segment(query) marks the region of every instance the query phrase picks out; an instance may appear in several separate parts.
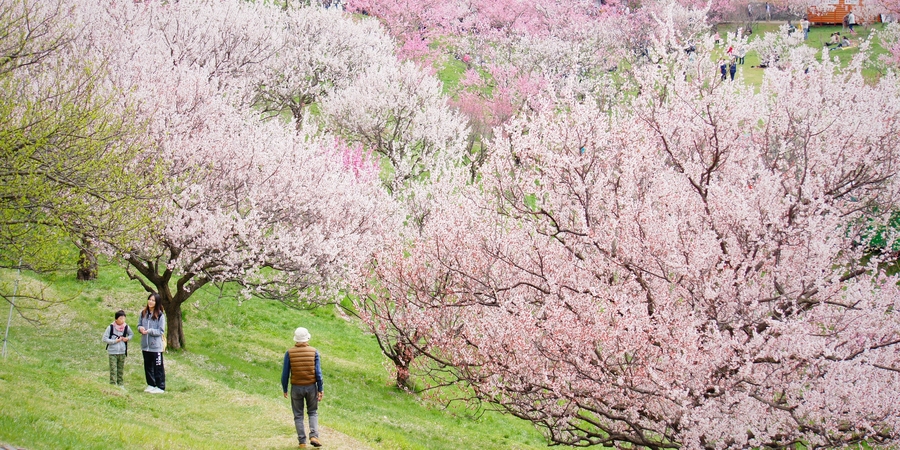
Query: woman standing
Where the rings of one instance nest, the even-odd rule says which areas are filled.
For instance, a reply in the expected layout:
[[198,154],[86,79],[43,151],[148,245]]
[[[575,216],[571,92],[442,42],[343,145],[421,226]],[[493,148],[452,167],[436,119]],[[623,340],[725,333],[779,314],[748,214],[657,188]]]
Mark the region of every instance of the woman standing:
[[166,331],[166,324],[164,312],[161,303],[161,296],[157,293],[151,293],[148,297],[146,307],[141,311],[138,326],[138,330],[141,335],[141,347],[143,356],[145,375],[148,386],[144,391],[151,393],[163,393],[165,389],[165,374],[163,360],[163,337]]

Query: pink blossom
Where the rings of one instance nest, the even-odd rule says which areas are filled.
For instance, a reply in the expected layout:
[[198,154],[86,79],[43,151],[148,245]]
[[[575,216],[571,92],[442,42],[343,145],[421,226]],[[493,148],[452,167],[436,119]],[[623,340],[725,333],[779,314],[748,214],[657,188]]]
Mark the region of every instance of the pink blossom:
[[808,61],[803,51],[784,54],[785,68],[768,70],[760,89],[718,80],[712,58],[692,58],[679,49],[673,21],[662,21],[651,50],[662,59],[621,74],[624,83],[600,87],[594,99],[564,94],[552,100],[556,106],[511,118],[490,144],[477,184],[446,178],[427,191],[434,200],[428,220],[407,231],[376,257],[373,273],[378,282],[365,285],[364,319],[379,337],[414,348],[421,361],[410,366],[413,373],[458,382],[469,395],[536,423],[556,444],[712,448],[783,446],[797,442],[829,448],[862,441],[890,446],[899,442],[900,399],[894,386],[900,381],[900,276],[882,272],[889,255],[868,254],[860,243],[870,225],[887,223],[900,200],[897,174],[900,148],[900,100],[895,77],[867,84],[859,63],[843,70],[832,63]]

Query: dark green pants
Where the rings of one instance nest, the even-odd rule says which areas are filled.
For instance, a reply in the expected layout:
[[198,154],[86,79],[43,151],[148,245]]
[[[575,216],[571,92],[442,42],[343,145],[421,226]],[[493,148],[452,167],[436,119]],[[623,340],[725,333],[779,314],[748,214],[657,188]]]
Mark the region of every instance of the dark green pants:
[[110,384],[122,386],[124,385],[124,367],[126,355],[124,354],[115,355],[111,354],[109,356]]

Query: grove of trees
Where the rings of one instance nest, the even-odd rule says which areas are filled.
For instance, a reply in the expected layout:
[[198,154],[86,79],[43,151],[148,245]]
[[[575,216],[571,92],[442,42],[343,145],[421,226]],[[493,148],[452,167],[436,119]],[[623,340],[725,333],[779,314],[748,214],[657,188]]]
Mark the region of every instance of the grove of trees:
[[[778,60],[758,86],[720,80],[710,21],[747,3],[674,1],[397,2],[386,0],[350,0],[346,12],[296,4],[235,0],[183,1],[0,0],[0,178],[0,266],[40,270],[57,266],[71,247],[108,254],[148,291],[162,293],[171,349],[186,347],[182,312],[192,294],[205,286],[238,285],[241,298],[276,300],[301,308],[340,302],[374,334],[404,390],[436,389],[513,414],[544,429],[550,443],[574,446],[681,448],[896,445],[900,442],[900,297],[896,233],[900,191],[900,89],[895,56],[881,58],[877,80],[862,75],[872,58],[867,46],[845,67],[798,41],[774,35],[758,37],[754,48]],[[897,45],[895,26],[882,33],[888,50]],[[436,70],[456,66],[458,78],[439,80]],[[802,9],[813,3],[797,0],[781,6]]]

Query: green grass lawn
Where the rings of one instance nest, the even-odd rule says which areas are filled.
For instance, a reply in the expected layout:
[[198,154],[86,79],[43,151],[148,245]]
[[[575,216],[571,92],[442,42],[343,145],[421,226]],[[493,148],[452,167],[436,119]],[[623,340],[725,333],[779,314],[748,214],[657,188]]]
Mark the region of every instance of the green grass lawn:
[[[882,29],[882,23],[868,26],[856,26],[857,35],[850,36],[855,45],[847,49],[834,49],[828,53],[830,58],[837,58],[841,65],[846,66],[859,52],[859,43],[869,38],[872,33]],[[836,31],[845,34],[849,34],[839,25],[811,26],[808,40],[805,44],[818,50],[817,58],[820,62],[824,54],[823,49],[825,43],[829,41],[831,34]],[[753,50],[746,55],[745,64],[738,66],[739,73],[743,74],[743,81],[749,85],[758,86],[762,83],[763,75],[766,69],[755,67],[759,65],[759,56]],[[759,23],[754,25],[750,41],[766,32],[778,32],[781,24],[771,23]],[[872,52],[872,58],[877,58],[881,55],[889,53],[880,45],[880,41],[876,37],[873,41]],[[725,36],[729,32],[733,34],[739,24],[723,24],[718,27],[721,36]],[[865,68],[862,73],[869,79],[876,79],[881,75],[877,70],[870,68]]]
[[[280,382],[281,362],[297,325],[311,329],[312,343],[321,352],[326,394],[320,406],[321,439],[326,448],[423,449],[485,448],[526,449],[545,447],[546,442],[539,432],[522,421],[490,412],[482,413],[457,407],[447,408],[427,398],[403,392],[393,386],[387,364],[371,335],[364,333],[357,322],[343,317],[331,307],[308,311],[293,310],[277,302],[250,300],[240,305],[210,289],[197,292],[185,307],[186,350],[166,353],[167,393],[160,395],[146,394],[139,344],[131,344],[126,365],[126,393],[108,384],[107,354],[100,338],[118,308],[126,309],[131,327],[147,295],[116,266],[103,267],[99,281],[76,283],[73,273],[48,278],[47,298],[69,298],[67,302],[39,312],[45,324],[34,326],[16,315],[10,327],[8,356],[0,364],[0,443],[31,449],[218,449],[227,448],[280,449],[297,448],[289,401],[282,396]],[[10,282],[15,274],[0,271],[1,281]]]

